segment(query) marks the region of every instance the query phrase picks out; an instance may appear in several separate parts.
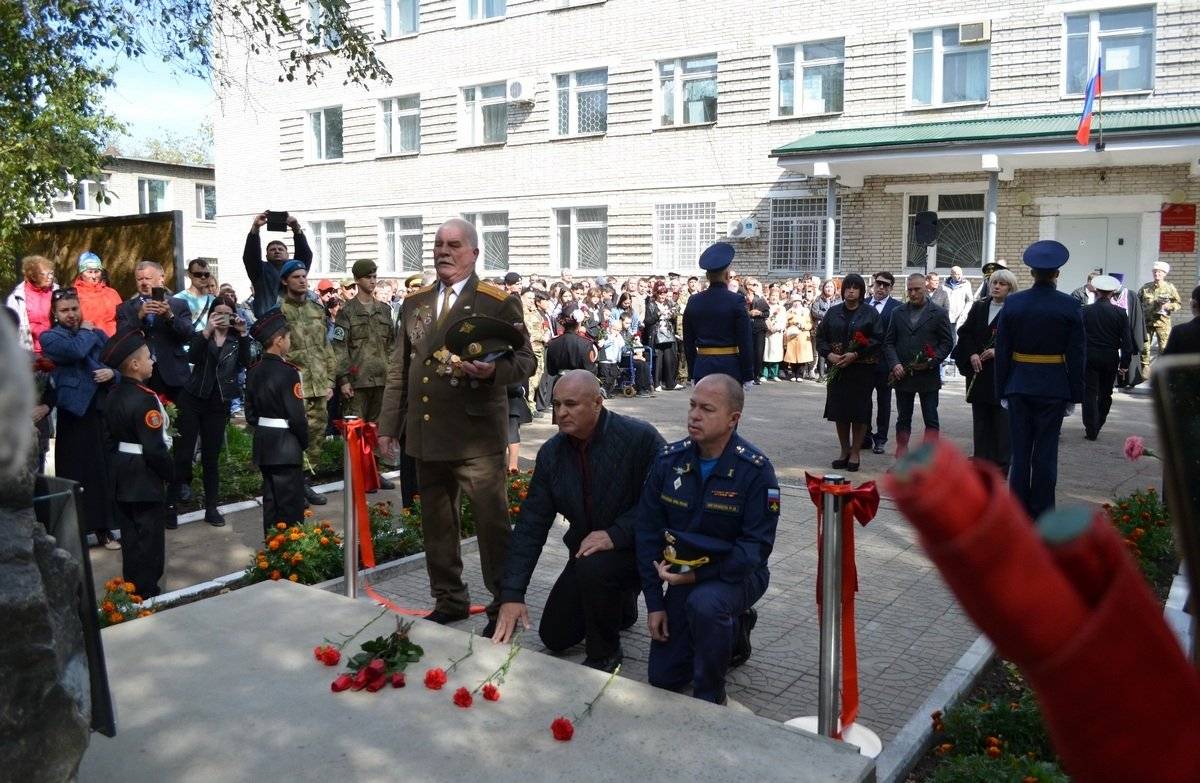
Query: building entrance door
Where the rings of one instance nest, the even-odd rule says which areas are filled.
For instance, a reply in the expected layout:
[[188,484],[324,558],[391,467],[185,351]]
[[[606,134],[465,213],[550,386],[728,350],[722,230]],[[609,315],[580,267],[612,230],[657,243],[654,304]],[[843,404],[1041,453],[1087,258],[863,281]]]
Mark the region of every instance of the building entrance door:
[[1060,217],[1057,223],[1057,237],[1070,251],[1070,259],[1060,272],[1058,289],[1067,293],[1085,284],[1088,273],[1094,269],[1100,269],[1106,274],[1123,273],[1126,286],[1136,289],[1138,284],[1136,278],[1139,246],[1140,215],[1115,215],[1108,216]]

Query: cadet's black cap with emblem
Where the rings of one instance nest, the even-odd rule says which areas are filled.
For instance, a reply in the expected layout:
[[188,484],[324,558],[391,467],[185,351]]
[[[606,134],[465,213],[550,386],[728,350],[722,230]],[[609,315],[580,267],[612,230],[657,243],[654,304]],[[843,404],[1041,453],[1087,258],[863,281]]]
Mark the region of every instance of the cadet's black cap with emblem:
[[709,246],[701,255],[698,262],[700,267],[707,271],[714,271],[722,269],[730,265],[735,255],[735,248],[730,243],[718,242]]
[[480,360],[488,356],[512,351],[524,344],[524,336],[514,325],[497,318],[481,315],[473,315],[461,319],[451,324],[447,329],[446,346],[451,352],[468,361]]
[[251,337],[264,346],[269,342],[270,338],[287,326],[287,321],[282,311],[277,309],[269,312],[254,323],[250,330]]
[[119,368],[124,361],[135,352],[148,344],[139,329],[129,329],[122,332],[119,332],[109,339],[102,350],[100,358],[104,365],[111,368]]

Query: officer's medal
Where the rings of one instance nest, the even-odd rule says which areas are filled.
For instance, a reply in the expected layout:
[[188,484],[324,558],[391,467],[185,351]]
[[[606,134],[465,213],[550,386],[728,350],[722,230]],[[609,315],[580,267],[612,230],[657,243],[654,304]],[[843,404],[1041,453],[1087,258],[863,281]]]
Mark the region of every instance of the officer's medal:
[[436,372],[439,375],[448,377],[451,386],[458,386],[465,374],[462,368],[462,359],[458,356],[450,352],[447,348],[444,347],[433,353],[433,358],[439,363]]

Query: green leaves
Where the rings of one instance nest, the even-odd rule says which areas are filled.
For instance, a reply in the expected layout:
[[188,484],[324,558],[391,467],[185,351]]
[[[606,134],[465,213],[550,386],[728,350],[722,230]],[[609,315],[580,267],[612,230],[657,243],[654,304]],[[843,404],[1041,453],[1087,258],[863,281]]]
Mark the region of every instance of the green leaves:
[[414,622],[402,622],[397,618],[397,630],[387,637],[380,636],[361,644],[361,651],[348,659],[347,665],[350,670],[356,672],[369,665],[372,660],[379,659],[384,662],[386,674],[404,671],[408,664],[418,662],[424,654],[423,648],[409,640],[408,633]]

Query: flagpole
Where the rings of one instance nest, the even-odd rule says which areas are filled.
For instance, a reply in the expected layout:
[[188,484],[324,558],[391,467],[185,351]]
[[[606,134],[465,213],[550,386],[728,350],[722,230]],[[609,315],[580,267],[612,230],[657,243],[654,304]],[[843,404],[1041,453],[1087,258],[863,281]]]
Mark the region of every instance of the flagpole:
[[1098,59],[1096,79],[1097,79],[1097,109],[1096,113],[1098,132],[1098,140],[1095,147],[1096,152],[1102,151],[1106,148],[1103,138],[1103,125],[1102,116],[1103,94],[1102,65],[1102,59]]

